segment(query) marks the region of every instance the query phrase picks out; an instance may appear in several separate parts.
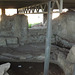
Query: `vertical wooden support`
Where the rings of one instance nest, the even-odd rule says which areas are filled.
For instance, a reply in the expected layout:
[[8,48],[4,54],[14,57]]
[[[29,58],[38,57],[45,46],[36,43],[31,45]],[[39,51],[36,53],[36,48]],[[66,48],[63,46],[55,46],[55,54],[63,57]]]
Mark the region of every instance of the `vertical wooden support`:
[[2,10],[2,15],[5,15],[5,8],[0,9]]
[[43,25],[47,20],[47,13],[43,13]]
[[18,7],[17,9],[17,14],[19,14]]
[[49,1],[48,4],[48,10],[47,23],[47,29],[46,42],[46,46],[45,53],[45,57],[44,70],[44,75],[48,75],[49,68],[50,56],[51,45],[51,41],[52,29],[52,23],[51,25],[52,19],[51,6],[51,1]]
[[[47,13],[43,13],[43,22],[44,24],[47,20]],[[45,7],[43,12],[47,12],[48,11],[47,7],[47,3],[44,7]]]

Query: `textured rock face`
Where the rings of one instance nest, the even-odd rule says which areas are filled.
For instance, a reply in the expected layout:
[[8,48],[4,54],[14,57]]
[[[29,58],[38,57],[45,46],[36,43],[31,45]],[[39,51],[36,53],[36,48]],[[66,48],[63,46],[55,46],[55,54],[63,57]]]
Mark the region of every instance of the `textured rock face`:
[[7,63],[0,65],[0,75],[9,75],[7,72],[7,71],[10,67],[10,63]]
[[14,45],[12,47],[16,45],[17,46],[25,43],[27,39],[27,31],[28,25],[27,16],[23,15],[17,15],[9,16],[3,15],[1,16],[0,27],[0,46],[7,46]]
[[[75,12],[73,11],[69,11],[65,13],[63,13],[57,18],[53,20],[52,21],[52,35],[53,33],[52,40],[52,44],[55,44],[61,47],[69,48],[69,49],[74,45],[75,41],[75,18],[74,20],[75,16]],[[46,34],[46,26],[45,28],[43,27],[44,28],[39,29],[41,28],[35,29],[37,28],[33,29],[35,28],[29,29],[28,34],[28,42],[30,43],[35,42],[33,43],[41,42],[45,42]],[[46,24],[47,26],[47,23]]]
[[58,59],[58,61],[59,61],[62,66],[63,64],[64,71],[66,75],[72,75],[73,74],[73,70],[75,62],[75,46],[73,46],[75,43],[75,18],[74,20],[75,12],[73,11],[69,11],[67,12],[62,14],[57,18],[52,21],[52,25],[53,35],[55,39],[55,44],[62,47],[62,51],[63,49],[63,47],[70,48],[71,48],[67,57],[66,55],[66,58],[62,58],[64,57],[61,58],[62,55],[61,53]]
[[[65,73],[65,75],[72,75],[73,71],[74,64],[71,63],[75,63],[75,57],[74,59],[75,53],[75,45],[73,48],[72,46],[74,45],[75,41],[75,18],[74,20],[75,16],[75,12],[71,11],[67,12],[63,14],[61,14],[58,18],[53,20],[52,23],[53,36],[52,37],[52,44],[54,45],[52,50],[51,53],[51,60],[55,63],[57,62],[59,66],[60,64],[63,69]],[[46,28],[41,28],[43,29],[37,28],[39,29],[35,28],[37,29],[32,28],[34,29],[29,29],[28,34],[27,33],[27,18],[23,15],[15,15],[12,17],[6,17],[5,15],[5,19],[3,16],[2,19],[3,19],[0,23],[0,46],[11,45],[9,46],[19,45],[17,44],[24,45],[26,43],[43,43],[45,42],[46,34]],[[43,54],[42,56],[40,56],[36,59],[42,60],[40,59],[44,59]],[[9,54],[3,54],[3,55],[7,56],[6,55],[11,57],[15,57]],[[26,55],[30,57],[27,58],[31,58],[33,57],[30,55]],[[71,48],[69,55],[68,53],[69,51],[69,48]],[[20,59],[26,59],[26,58],[20,57]],[[16,58],[18,58],[17,55]],[[67,51],[66,49],[67,47]],[[68,56],[66,55],[68,54]]]
[[[45,28],[40,28],[36,29],[38,28],[34,29],[34,28],[27,30],[28,26],[27,21],[27,17],[23,15],[15,15],[11,17],[7,16],[2,16],[2,18],[0,24],[0,39],[1,43],[0,41],[0,46],[11,46],[9,45],[13,46],[12,45],[14,46],[23,45],[27,43],[40,43],[38,42],[42,43],[45,42],[46,35],[46,27],[44,26]],[[67,12],[62,14],[57,18],[52,21],[52,28],[53,32],[51,33],[53,33],[52,40],[52,44],[55,44],[61,47],[69,48],[73,47],[71,46],[74,45],[75,41],[75,33],[74,35],[75,31],[75,18],[74,20],[75,12],[73,11],[69,11]]]
[[39,29],[41,28],[34,28],[36,29],[32,28],[34,29],[29,29],[28,34],[28,40],[27,38],[28,41],[26,42],[31,43],[41,43],[45,41],[46,35],[46,29],[44,28]]
[[6,46],[6,43],[5,38],[1,37],[0,40],[0,46]]
[[[63,47],[63,45],[67,47],[68,47],[72,48],[71,47],[75,42],[75,18],[74,20],[75,16],[75,12],[73,11],[69,11],[67,12],[62,14],[57,18],[53,20],[52,25],[53,29],[52,27],[53,31],[53,34],[56,38],[56,42],[60,44],[62,44]],[[66,41],[63,41],[64,40]]]
[[71,63],[75,64],[75,45],[73,46],[71,47],[73,48],[71,48],[67,57],[67,61],[69,61]]

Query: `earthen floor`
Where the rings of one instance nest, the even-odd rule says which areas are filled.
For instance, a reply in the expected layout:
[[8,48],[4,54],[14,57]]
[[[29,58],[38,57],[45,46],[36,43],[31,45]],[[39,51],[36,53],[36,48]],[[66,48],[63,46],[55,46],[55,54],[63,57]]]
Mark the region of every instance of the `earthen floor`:
[[30,62],[43,62],[45,57],[45,44],[25,44],[27,45],[16,47],[17,48],[4,47],[0,47],[0,61],[1,61],[8,62],[6,61],[11,62],[27,62],[25,61]]

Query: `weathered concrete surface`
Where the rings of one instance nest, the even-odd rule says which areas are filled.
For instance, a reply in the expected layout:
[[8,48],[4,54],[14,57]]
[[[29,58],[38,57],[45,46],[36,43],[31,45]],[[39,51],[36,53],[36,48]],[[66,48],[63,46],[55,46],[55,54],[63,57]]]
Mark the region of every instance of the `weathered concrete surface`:
[[[69,11],[65,13],[63,13],[57,18],[52,21],[52,31],[53,31],[52,35],[53,33],[52,38],[52,44],[57,45],[55,46],[61,47],[61,50],[65,52],[64,53],[60,52],[57,51],[52,53],[54,55],[51,55],[51,59],[53,60],[54,58],[55,63],[58,62],[58,65],[61,65],[65,73],[65,75],[72,75],[73,73],[74,64],[73,64],[75,61],[74,55],[74,48],[72,48],[73,50],[71,50],[70,49],[75,43],[75,35],[74,37],[75,33],[75,18],[74,20],[75,16],[75,12],[73,11]],[[35,28],[31,29],[29,29],[28,34],[28,41],[29,43],[34,42],[32,43],[43,42],[41,43],[45,42],[46,34],[46,28],[42,28],[42,31],[40,28],[36,29],[38,28],[33,29]],[[65,48],[70,50],[70,55],[69,53],[68,57],[66,56],[68,55],[65,55],[66,50],[62,49]],[[43,54],[42,53],[41,55],[36,58],[40,60],[43,59],[44,59]],[[59,48],[58,48],[54,46],[54,48],[56,48],[59,50]],[[67,59],[68,59],[70,60],[68,61]],[[55,50],[57,49],[55,49],[53,49]]]
[[17,47],[17,44],[20,45],[24,44],[26,42],[27,38],[27,31],[28,25],[27,16],[23,15],[19,15],[9,16],[3,15],[1,16],[0,27],[0,46],[4,46],[13,45],[12,47],[14,47],[15,44]]
[[[40,45],[40,43],[44,44],[45,43],[46,33],[46,27],[40,28],[35,28],[27,29],[28,27],[27,21],[27,17],[23,15],[15,15],[11,17],[9,17],[5,16],[1,18],[3,19],[0,23],[0,35],[2,43],[1,42],[0,46],[4,45],[3,46],[7,45],[5,46],[13,47],[13,46],[17,48],[15,48],[7,49],[7,47],[4,51],[0,49],[0,59],[3,60],[3,58],[6,62],[7,60],[14,61],[28,61],[39,62],[37,61],[41,62],[41,61],[43,62],[45,58],[44,52],[45,50],[45,45]],[[69,12],[62,14],[58,18],[53,20],[52,24],[53,32],[52,40],[51,57],[51,62],[57,64],[64,70],[65,74],[66,75],[72,75],[74,64],[71,63],[71,62],[66,59],[69,52],[69,48],[70,48],[74,45],[75,41],[75,35],[74,37],[75,29],[75,19],[74,21],[75,12],[70,12],[69,10]],[[33,46],[32,44],[33,42],[34,44]],[[22,46],[20,47],[20,45],[24,45]],[[74,62],[74,57],[73,60]],[[17,47],[18,45],[19,47]],[[31,43],[31,46],[30,44]],[[38,45],[35,45],[36,44]]]
[[[18,44],[15,46],[22,45],[23,45],[27,43],[39,43],[37,42],[43,43],[45,42],[46,34],[46,29],[45,25],[42,29],[42,27],[40,28],[34,28],[28,29],[28,26],[27,17],[23,15],[15,15],[11,17],[7,16],[2,16],[2,18],[0,24],[0,36],[4,38],[5,40],[1,43],[1,47],[2,45],[4,46],[5,44],[9,44],[10,42],[7,42],[11,40],[5,39],[7,38],[11,38],[12,40],[12,36],[13,37],[18,39],[14,42],[13,40],[13,42],[11,41],[12,42],[10,43],[14,44],[13,46],[16,44]],[[61,47],[69,48],[73,47],[71,46],[74,45],[75,40],[74,38],[75,38],[74,34],[75,30],[75,24],[74,17],[75,13],[74,11],[71,11],[67,12],[63,14],[62,14],[57,18],[52,21],[53,36],[52,37],[52,44],[55,44]],[[3,40],[2,38],[1,42]]]
[[[74,18],[75,18],[75,12],[74,11],[68,11],[68,12],[64,13],[61,14],[59,17],[53,20],[52,27],[54,27],[52,28],[53,29],[53,34],[55,37],[58,37],[58,38],[56,38],[56,41],[58,45],[62,45],[64,47],[66,46],[67,47],[71,48],[73,44],[74,45],[75,42],[75,19]],[[65,41],[62,41],[62,40],[65,40]],[[60,39],[59,39],[60,38]],[[58,39],[58,40],[57,39]]]
[[65,73],[65,75],[73,75],[73,72],[74,64],[71,64],[68,60],[67,62],[66,58],[63,53],[59,53],[58,55],[58,59],[57,60],[59,64],[57,65],[60,65],[63,70]]
[[[43,42],[42,44],[38,43],[36,44],[30,44],[22,46],[20,46],[16,48],[12,48],[4,47],[6,48],[0,47],[0,61],[4,61],[15,62],[44,62],[45,56],[45,45]],[[72,64],[68,61],[66,60],[69,50],[65,48],[57,47],[59,46],[52,45],[51,48],[51,53],[49,54],[51,54],[50,58],[50,62],[56,64],[62,68],[65,74],[66,75],[72,75],[72,71],[73,71],[74,64]]]
[[6,46],[6,42],[4,37],[0,37],[0,46]]
[[8,46],[9,45],[14,44],[18,44],[18,39],[17,38],[9,37],[10,38],[6,38]]
[[[75,12],[73,11],[69,11],[65,13],[63,13],[57,18],[53,20],[52,21],[52,35],[53,33],[52,40],[52,44],[55,44],[61,47],[69,48],[69,49],[74,45],[75,41],[75,35],[74,37],[75,33],[74,35],[75,31],[75,18],[74,20]],[[27,42],[31,43],[31,42],[35,43],[40,42],[45,42],[46,34],[46,27],[44,26],[40,27],[35,28],[37,27],[34,28],[34,27],[28,30],[28,37]]]
[[73,46],[71,47],[73,48],[71,48],[67,57],[67,61],[69,61],[71,63],[75,64],[75,45]]
[[27,16],[21,15],[14,15],[15,19],[14,17],[15,24],[14,22],[15,25],[13,26],[14,28],[13,27],[14,35],[15,36],[19,38],[19,43],[21,44],[25,42],[26,42],[27,38],[27,31],[28,25]]
[[[32,27],[34,28],[30,28],[28,31],[28,34],[27,43],[44,43],[46,38],[46,27],[40,27],[42,28],[38,27]],[[55,42],[55,37],[53,35],[51,40],[52,44],[56,43]]]
[[40,43],[45,42],[46,34],[46,29],[42,28],[34,28],[36,29],[33,28],[31,29],[29,29],[28,33],[28,37],[27,42],[30,43]]
[[0,66],[0,75],[9,75],[7,72],[10,67],[10,63],[6,63],[1,65]]

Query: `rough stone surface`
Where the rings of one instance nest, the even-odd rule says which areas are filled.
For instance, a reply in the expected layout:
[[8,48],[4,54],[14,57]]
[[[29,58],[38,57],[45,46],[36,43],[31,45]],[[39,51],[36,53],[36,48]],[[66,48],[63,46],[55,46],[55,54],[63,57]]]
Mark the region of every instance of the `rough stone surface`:
[[[1,38],[0,39],[0,46],[4,46],[5,44],[7,47],[9,43],[9,45],[13,44],[18,44],[17,43],[21,45],[23,44],[23,46],[27,39],[27,31],[28,25],[27,16],[23,15],[17,15],[9,16],[3,15],[1,16],[0,27],[0,37],[3,37]],[[14,37],[16,38],[13,38]],[[17,38],[18,38],[18,39],[17,40]],[[6,40],[6,41],[5,42],[5,40]],[[7,45],[6,44],[7,42]],[[13,45],[13,46],[14,46],[15,45]]]
[[[75,12],[73,11],[69,11],[65,13],[63,13],[57,18],[52,21],[52,22],[53,36],[54,34],[57,38],[57,35],[60,39],[61,37],[60,41],[56,41],[60,43],[58,43],[59,46],[61,42],[62,45],[69,47],[70,49],[75,42],[75,18],[74,20],[75,16]],[[64,40],[66,41],[62,41],[62,39]]]
[[[73,11],[69,11],[65,13],[63,13],[57,18],[53,20],[52,21],[52,44],[55,44],[61,47],[69,48],[69,49],[73,46],[75,42],[75,38],[74,34],[75,30],[75,18],[74,20],[75,12]],[[41,28],[37,27],[39,28],[34,28],[34,27],[28,30],[28,35],[27,42],[29,43],[33,43],[31,42],[36,43],[41,42],[45,42],[46,34],[46,27],[45,26]]]
[[[52,43],[62,47],[70,48],[74,45],[75,41],[75,33],[74,35],[75,31],[75,18],[74,20],[75,15],[75,11],[69,11],[65,13],[61,13],[59,17],[54,19],[53,21],[52,19],[52,35],[53,35],[52,39],[54,36],[55,42],[53,42],[54,40],[52,42]],[[47,20],[45,23],[45,26],[47,26]]]
[[1,37],[0,38],[0,46],[6,46],[6,43],[5,38]]
[[73,48],[71,48],[67,57],[67,61],[71,62],[69,63],[74,63],[75,65],[75,45],[73,46],[71,47]]
[[43,29],[37,28],[38,29],[31,28],[33,29],[29,29],[28,33],[28,37],[27,42],[29,43],[33,43],[31,42],[36,43],[40,43],[45,42],[46,32],[46,28],[41,28]]
[[64,55],[65,54],[59,53],[58,55],[58,59],[57,60],[59,64],[57,65],[60,65],[65,73],[65,75],[73,75],[73,72],[74,64],[69,63],[71,62],[66,61],[66,59]]
[[21,15],[14,15],[14,20],[15,22],[13,27],[14,35],[15,36],[19,38],[19,42],[21,43],[25,43],[27,39],[27,31],[28,25],[27,16]]
[[[33,48],[34,50],[34,52],[33,51],[33,50],[32,51],[30,51],[28,50],[31,50],[32,48],[32,46],[29,46],[29,45],[25,48],[24,47],[23,52],[17,50],[21,50],[20,49],[19,47],[16,51],[16,49],[12,49],[15,51],[10,51],[12,52],[7,54],[7,51],[4,55],[4,52],[0,57],[1,58],[5,57],[4,58],[6,59],[7,57],[9,60],[14,59],[11,61],[16,60],[14,61],[23,60],[29,61],[30,59],[34,61],[40,60],[38,61],[44,60],[45,57],[44,56],[43,50],[46,48],[44,47],[40,47],[40,49],[39,47],[40,45],[39,46],[35,46],[35,42],[36,44],[39,43],[44,43],[46,38],[46,27],[36,28],[35,27],[27,30],[27,17],[23,15],[15,15],[11,17],[4,16],[4,18],[2,15],[2,21],[0,23],[0,36],[3,37],[2,40],[1,40],[2,42],[3,38],[6,39],[7,44],[9,44],[9,46],[14,46],[15,44],[24,45],[25,47],[25,44],[30,43],[34,43],[33,47],[35,48]],[[62,14],[57,18],[52,21],[52,43],[53,45],[51,49],[51,62],[52,62],[61,66],[62,70],[63,69],[65,73],[65,75],[72,75],[73,71],[74,64],[72,63],[75,63],[75,57],[74,59],[75,55],[74,57],[75,50],[74,52],[75,46],[73,46],[75,43],[75,18],[74,20],[75,16],[75,12],[73,11],[69,11],[67,12]],[[26,49],[29,48],[27,51],[28,51],[26,54],[26,56],[24,52],[26,52],[25,49]],[[38,54],[39,48],[41,51],[40,52],[42,53]],[[71,48],[71,49],[69,53],[69,48]],[[3,42],[1,44],[5,42],[3,40]],[[18,54],[18,55],[16,54],[17,52]],[[36,54],[32,54],[34,53],[35,53]],[[23,55],[24,53],[24,57]],[[13,38],[14,37],[16,38]],[[19,39],[16,39],[17,38]],[[23,46],[22,47],[23,49]]]
[[6,38],[6,39],[8,45],[11,44],[9,45],[14,44],[18,44],[18,39],[16,38],[10,37],[12,38]]
[[0,66],[0,75],[9,75],[7,72],[10,67],[10,63],[6,63],[1,65]]
[[[21,45],[23,45],[27,43],[40,43],[38,42],[42,43],[45,42],[46,34],[46,28],[45,26],[40,28],[39,27],[37,28],[33,27],[35,28],[28,29],[28,26],[27,17],[23,15],[15,15],[11,17],[7,16],[2,16],[2,19],[0,23],[0,36],[3,37],[15,37],[19,39],[18,41],[19,41],[18,43]],[[53,29],[52,35],[53,33],[52,40],[52,44],[55,44],[61,47],[69,48],[73,47],[71,46],[74,45],[75,41],[74,37],[75,38],[74,34],[75,30],[75,23],[74,19],[75,13],[74,11],[69,11],[67,12],[62,14],[57,18],[52,21],[52,31]],[[12,42],[12,43],[16,43],[17,42]]]
[[15,48],[21,46],[18,44],[11,44],[7,45],[8,47]]
[[[14,62],[18,61],[16,62],[44,62],[45,56],[45,44],[41,43],[43,44],[37,43],[39,44],[30,44],[22,46],[20,46],[16,48],[8,48],[6,47],[5,49],[1,47],[0,50],[0,60],[3,61],[8,61],[12,62],[10,61]],[[65,73],[65,75],[72,75],[73,71],[74,64],[72,64],[68,61],[66,59],[69,52],[69,49],[64,48],[54,45],[51,46],[50,58],[50,62],[56,64],[62,68]]]

